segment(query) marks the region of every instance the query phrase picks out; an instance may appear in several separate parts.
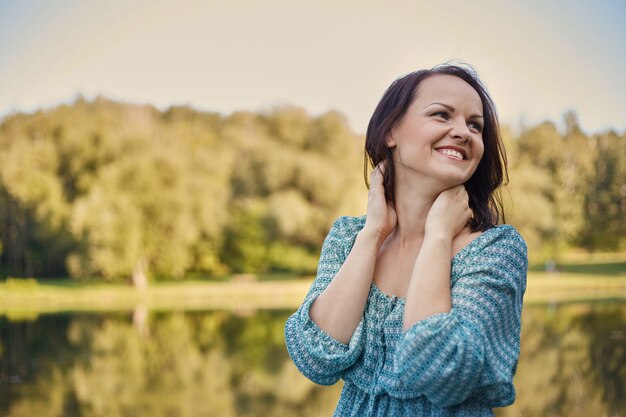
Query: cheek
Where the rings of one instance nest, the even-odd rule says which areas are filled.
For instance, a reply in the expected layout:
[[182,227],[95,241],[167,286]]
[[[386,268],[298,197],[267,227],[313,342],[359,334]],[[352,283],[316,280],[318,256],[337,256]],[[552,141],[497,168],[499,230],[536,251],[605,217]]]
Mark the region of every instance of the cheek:
[[474,151],[475,155],[479,156],[479,160],[482,160],[482,158],[484,155],[484,143],[481,138],[481,140],[474,143],[475,146]]

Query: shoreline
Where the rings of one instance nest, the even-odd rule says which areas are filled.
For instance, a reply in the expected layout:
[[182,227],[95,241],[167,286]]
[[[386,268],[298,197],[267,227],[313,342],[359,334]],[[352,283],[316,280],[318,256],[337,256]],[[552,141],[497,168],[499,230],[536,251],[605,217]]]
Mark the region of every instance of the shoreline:
[[[271,281],[227,282],[190,281],[152,283],[148,288],[142,290],[121,284],[67,282],[62,285],[59,280],[52,283],[30,279],[16,285],[15,281],[0,283],[0,315],[22,315],[67,312],[131,311],[138,307],[156,311],[179,310],[208,310],[231,309],[239,310],[274,309],[296,309],[302,302],[312,282],[312,277]],[[528,276],[527,288],[524,298],[524,304],[571,302],[598,300],[626,300],[626,276],[612,277],[562,273],[554,274],[530,272]]]

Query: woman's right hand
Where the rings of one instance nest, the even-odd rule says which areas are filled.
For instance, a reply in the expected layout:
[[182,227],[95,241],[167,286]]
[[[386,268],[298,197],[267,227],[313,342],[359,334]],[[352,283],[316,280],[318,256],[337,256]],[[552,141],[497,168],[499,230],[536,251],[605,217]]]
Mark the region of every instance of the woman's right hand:
[[381,245],[389,234],[395,229],[397,222],[397,217],[395,209],[386,201],[383,180],[386,164],[384,160],[373,170],[370,180],[370,188],[368,196],[368,204],[366,222],[363,231],[370,233],[375,236]]

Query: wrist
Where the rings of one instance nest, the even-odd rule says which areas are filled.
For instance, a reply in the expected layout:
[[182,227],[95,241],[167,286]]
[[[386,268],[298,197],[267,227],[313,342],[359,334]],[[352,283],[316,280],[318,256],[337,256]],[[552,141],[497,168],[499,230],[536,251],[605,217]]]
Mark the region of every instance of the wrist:
[[425,234],[418,259],[422,256],[431,257],[451,256],[452,250],[452,237],[444,233],[439,232],[437,233]]
[[429,231],[427,230],[424,237],[424,241],[427,241],[440,244],[451,244],[453,238],[452,234],[446,232],[442,230]]
[[357,237],[358,239],[374,243],[378,249],[381,247],[387,236],[387,235],[375,230],[365,227],[359,231]]

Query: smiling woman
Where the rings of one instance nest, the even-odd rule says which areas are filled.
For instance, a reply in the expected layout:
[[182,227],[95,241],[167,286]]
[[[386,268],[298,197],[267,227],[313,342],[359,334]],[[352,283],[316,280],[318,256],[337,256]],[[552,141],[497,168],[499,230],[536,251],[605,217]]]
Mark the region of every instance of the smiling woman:
[[[475,121],[482,118],[482,104],[478,93],[462,79],[449,75],[438,74],[424,79],[415,98],[396,127],[392,129],[385,142],[385,146],[393,151],[394,162],[412,170],[411,175],[420,174],[419,179],[421,184],[436,181],[446,188],[466,182],[476,169],[483,155],[482,122]],[[444,158],[455,162],[447,164],[441,164],[442,154]],[[399,170],[398,175],[408,174],[408,171]],[[440,175],[432,175],[438,171]]]
[[286,321],[285,332],[288,351],[299,370],[316,383],[329,385],[341,378],[346,381],[334,416],[493,416],[492,408],[510,405],[516,397],[512,381],[518,364],[522,301],[526,286],[527,250],[524,240],[512,226],[499,223],[505,219],[496,192],[506,176],[506,160],[493,103],[472,69],[444,64],[429,70],[416,71],[395,81],[384,94],[370,121],[365,147],[372,168],[367,216],[338,218],[323,244],[316,278],[301,307]]

